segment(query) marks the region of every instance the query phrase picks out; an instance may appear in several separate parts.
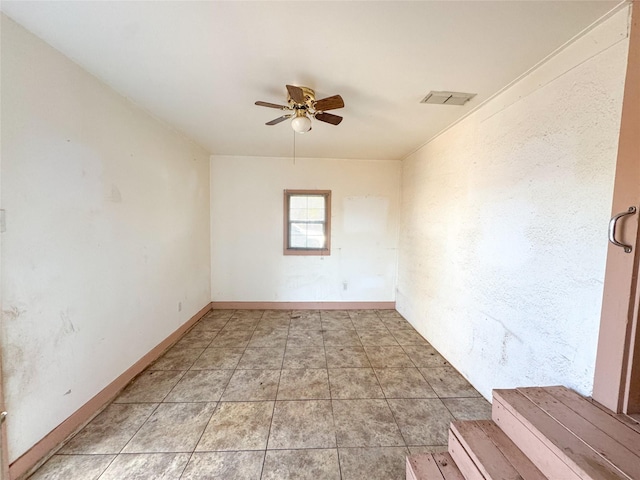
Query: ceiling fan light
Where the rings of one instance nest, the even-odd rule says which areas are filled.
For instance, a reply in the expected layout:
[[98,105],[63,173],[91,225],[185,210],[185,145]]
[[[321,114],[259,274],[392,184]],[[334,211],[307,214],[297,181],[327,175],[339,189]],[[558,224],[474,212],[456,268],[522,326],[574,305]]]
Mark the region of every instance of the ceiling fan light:
[[311,130],[311,121],[309,117],[305,115],[297,115],[291,120],[291,125],[294,131],[298,133],[305,133]]

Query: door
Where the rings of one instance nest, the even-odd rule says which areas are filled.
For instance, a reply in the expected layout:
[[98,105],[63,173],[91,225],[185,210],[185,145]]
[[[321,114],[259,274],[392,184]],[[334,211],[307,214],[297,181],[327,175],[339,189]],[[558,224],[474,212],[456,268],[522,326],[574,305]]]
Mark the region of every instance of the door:
[[[7,436],[5,420],[5,408],[3,392],[3,367],[2,363],[3,347],[3,334],[2,330],[3,326],[2,311],[2,283],[0,277],[0,480],[9,479],[7,440]],[[2,275],[2,250],[1,246],[2,240],[1,234],[4,229],[4,211],[0,209],[0,275]]]
[[9,479],[8,463],[7,440],[6,425],[4,419],[6,414],[4,411],[4,404],[2,386],[2,348],[0,344],[0,413],[0,423],[1,421],[0,430],[0,480]]
[[[640,413],[640,331],[638,318],[640,295],[638,272],[640,260],[640,248],[638,221],[640,214],[640,2],[634,0],[632,4],[633,14],[631,25],[629,50],[615,179],[612,215],[626,213],[609,226],[618,243],[628,245],[631,249],[610,243],[608,248],[601,321],[595,372],[593,398],[614,412]],[[635,212],[629,211],[635,207]]]
[[[3,329],[2,308],[2,283],[0,277],[0,480],[9,479],[8,453],[7,446],[7,436],[5,418],[5,408],[3,392],[3,367],[2,363],[3,347]],[[4,230],[4,226],[5,220],[4,215],[4,211],[0,209],[0,275],[2,275],[2,247],[1,249],[2,239],[1,234]]]
[[3,367],[2,362],[4,338],[3,337],[3,331],[4,325],[2,315],[2,276],[2,233],[4,230],[5,219],[4,214],[4,210],[1,210],[2,206],[0,204],[0,480],[9,479],[9,473],[6,426],[5,419],[5,408],[3,392]]

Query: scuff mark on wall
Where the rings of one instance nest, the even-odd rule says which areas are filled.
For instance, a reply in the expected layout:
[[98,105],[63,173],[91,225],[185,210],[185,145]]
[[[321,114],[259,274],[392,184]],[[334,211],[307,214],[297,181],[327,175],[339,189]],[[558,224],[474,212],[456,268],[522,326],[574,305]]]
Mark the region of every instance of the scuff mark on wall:
[[510,339],[518,339],[509,331],[505,331],[503,335],[502,343],[501,354],[499,362],[502,365],[507,365],[508,361],[508,343]]
[[[504,321],[497,318],[484,312],[480,312],[485,316],[485,324],[489,323],[493,325],[474,325],[469,347],[467,351],[471,353],[474,349],[479,347],[480,351],[479,356],[488,363],[492,363],[495,361],[504,366],[508,364],[510,359],[510,352],[515,351],[519,351],[526,346],[522,339],[506,326]],[[491,345],[495,343],[494,338],[501,338],[500,342],[499,355]],[[475,344],[479,341],[479,345]]]
[[117,186],[112,184],[111,191],[108,198],[111,202],[116,203],[120,203],[122,202],[122,198],[121,193]]
[[68,309],[60,312],[60,320],[61,318],[63,332],[66,334],[71,334],[76,332],[76,327],[72,321],[69,314],[69,310]]
[[35,359],[26,355],[22,347],[11,343],[5,347],[4,361],[3,366],[4,367],[5,387],[9,387],[13,385],[17,386],[18,390],[24,395],[31,391],[32,381],[35,377],[37,372],[37,368],[35,364]]
[[479,311],[484,315],[485,315],[487,319],[491,320],[499,324],[504,332],[507,333],[515,338],[520,341],[522,340],[516,335],[508,328],[507,327],[503,321],[491,315],[484,311]]
[[16,306],[11,306],[11,307],[5,310],[3,310],[3,319],[8,322],[14,321],[19,319],[20,316],[28,312],[27,311],[26,309],[21,309]]

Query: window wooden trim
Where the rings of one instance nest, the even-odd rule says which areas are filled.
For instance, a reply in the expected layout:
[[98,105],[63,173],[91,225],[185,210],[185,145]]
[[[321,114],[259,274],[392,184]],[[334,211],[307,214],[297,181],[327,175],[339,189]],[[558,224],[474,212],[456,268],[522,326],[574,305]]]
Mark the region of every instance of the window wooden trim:
[[[284,255],[310,256],[326,256],[330,255],[331,239],[331,190],[284,190],[284,197],[283,246],[283,251]],[[289,248],[288,244],[289,240],[289,215],[290,211],[289,204],[289,200],[292,195],[316,195],[325,197],[325,248],[319,249],[309,248],[311,249]]]

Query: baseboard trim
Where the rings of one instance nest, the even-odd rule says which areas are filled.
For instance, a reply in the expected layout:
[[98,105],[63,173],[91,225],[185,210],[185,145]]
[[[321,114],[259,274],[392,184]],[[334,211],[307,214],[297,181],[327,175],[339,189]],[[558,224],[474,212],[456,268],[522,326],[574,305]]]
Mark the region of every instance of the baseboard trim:
[[179,340],[182,335],[208,312],[213,308],[210,302],[185,323],[145,355],[133,365],[81,407],[9,466],[9,479],[18,480],[38,467],[54,454],[67,438],[81,428],[103,409],[110,401],[140,373],[163,353],[167,349]]
[[260,309],[283,310],[362,310],[366,309],[395,310],[395,302],[299,302],[228,302],[218,301],[211,304],[213,309]]

